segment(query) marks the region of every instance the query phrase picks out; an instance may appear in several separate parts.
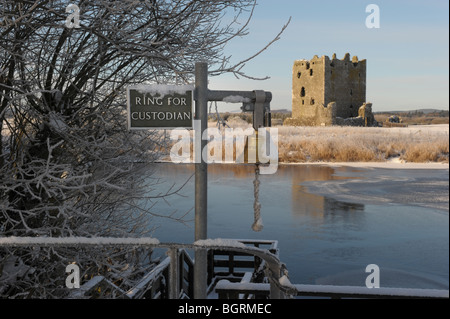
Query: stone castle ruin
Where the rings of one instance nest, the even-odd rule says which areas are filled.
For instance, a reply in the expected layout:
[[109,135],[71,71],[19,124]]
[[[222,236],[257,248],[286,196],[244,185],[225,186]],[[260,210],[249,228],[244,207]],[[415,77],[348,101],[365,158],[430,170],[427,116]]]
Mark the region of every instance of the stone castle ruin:
[[372,126],[376,125],[372,110],[372,103],[366,103],[366,60],[359,60],[355,55],[350,61],[350,54],[346,53],[344,59],[339,60],[334,53],[331,59],[327,56],[318,57],[317,55],[310,60],[298,60],[294,62],[292,84],[292,118],[286,120],[284,125],[307,126],[321,126],[340,125],[363,126]]

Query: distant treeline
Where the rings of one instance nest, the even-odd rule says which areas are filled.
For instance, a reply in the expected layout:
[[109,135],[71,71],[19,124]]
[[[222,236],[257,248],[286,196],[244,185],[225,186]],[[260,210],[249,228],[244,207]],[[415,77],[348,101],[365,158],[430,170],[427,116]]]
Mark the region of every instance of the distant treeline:
[[[247,112],[235,113],[226,112],[224,113],[219,113],[220,116],[222,120],[227,121],[229,118],[234,117],[238,117],[251,124],[253,120],[253,118],[252,113]],[[282,110],[284,111],[272,111],[271,114],[272,120],[276,119],[279,120],[283,121],[287,118],[293,117],[292,116],[292,112]],[[214,121],[218,119],[216,113],[212,113],[209,115],[209,119]]]
[[[444,124],[449,124],[449,110],[414,110],[412,111],[405,111],[375,112],[375,117],[378,122],[384,122],[391,116],[396,115],[400,117],[403,123],[410,125]],[[226,121],[232,117],[238,117],[250,124],[252,123],[252,113],[236,113],[224,112],[219,114],[222,120]],[[281,124],[286,119],[292,117],[292,112],[287,110],[276,110],[271,112],[273,120],[277,120]],[[217,121],[217,117],[216,113],[210,113],[209,119],[213,121]]]
[[376,112],[375,115],[376,120],[380,122],[385,122],[390,116],[395,115],[399,116],[403,123],[410,125],[417,125],[440,124],[449,124],[449,110],[414,110],[412,111],[383,112]]
[[376,115],[380,115],[384,114],[389,115],[398,115],[404,117],[424,117],[422,116],[431,117],[449,117],[449,111],[447,110],[428,110],[430,111],[424,110],[415,110],[413,111],[408,111],[388,112],[375,112]]

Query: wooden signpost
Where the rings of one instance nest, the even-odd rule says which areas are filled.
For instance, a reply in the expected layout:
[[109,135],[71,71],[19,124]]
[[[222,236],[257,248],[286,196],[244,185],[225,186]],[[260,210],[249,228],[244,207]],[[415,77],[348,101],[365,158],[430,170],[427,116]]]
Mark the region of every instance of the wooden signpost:
[[[195,85],[139,85],[128,88],[127,105],[128,128],[132,130],[151,129],[172,129],[179,128],[194,129],[195,143],[199,144],[201,150],[205,149],[208,141],[201,137],[208,127],[208,101],[218,101],[234,103],[244,103],[243,111],[253,111],[254,119],[253,125],[256,131],[259,127],[270,126],[270,116],[266,119],[266,115],[270,114],[270,103],[272,96],[270,92],[258,91],[212,91],[208,89],[208,63],[201,62],[195,64]],[[197,151],[195,161],[195,241],[207,239],[207,164],[201,155],[202,151]],[[194,299],[205,299],[207,295],[207,249],[195,249],[194,278]],[[193,100],[195,100],[195,118],[193,111]],[[195,119],[197,126],[193,125]]]

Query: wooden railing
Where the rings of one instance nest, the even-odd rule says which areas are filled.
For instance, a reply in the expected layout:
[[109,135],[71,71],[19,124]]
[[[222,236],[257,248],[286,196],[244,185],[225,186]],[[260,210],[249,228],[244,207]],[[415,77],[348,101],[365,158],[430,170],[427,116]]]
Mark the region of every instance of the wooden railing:
[[[300,285],[291,284],[285,275],[284,266],[278,258],[277,241],[227,240],[213,240],[199,241],[193,244],[163,244],[154,239],[110,238],[55,238],[21,237],[19,238],[0,238],[0,247],[37,246],[57,247],[106,246],[127,246],[149,248],[167,248],[169,256],[157,265],[132,288],[127,291],[122,290],[106,278],[102,276],[95,277],[84,284],[78,289],[73,289],[72,298],[97,298],[106,292],[115,298],[129,298],[166,299],[193,298],[193,286],[195,282],[193,276],[194,264],[186,250],[204,249],[208,251],[210,256],[209,263],[210,292],[217,293],[218,297],[223,299],[252,298],[268,298],[277,299],[287,297],[304,297],[302,296],[337,298],[431,298],[436,299],[449,298],[449,290],[381,288],[350,287],[334,286]],[[260,248],[266,245],[266,249]]]
[[[445,299],[449,298],[449,290],[421,289],[387,288],[373,288],[345,286],[313,285],[297,285],[290,286],[290,297],[318,297],[336,299],[350,298],[357,299]],[[262,283],[234,283],[227,280],[222,280],[217,283],[215,290],[220,299],[235,299],[240,295],[257,295],[263,298],[269,298],[270,294],[270,285]]]
[[[228,256],[246,256],[258,261],[258,268],[264,265],[275,278],[279,278],[281,265],[277,255],[271,252],[277,252],[275,241],[217,240],[200,241],[193,244],[164,244],[155,239],[149,238],[54,238],[32,237],[11,237],[9,238],[0,238],[0,247],[18,247],[22,246],[61,247],[113,246],[117,247],[124,246],[141,247],[150,249],[159,248],[167,248],[169,256],[143,277],[139,283],[127,291],[121,289],[103,276],[96,276],[71,293],[71,298],[95,298],[109,296],[116,298],[132,298],[166,299],[193,298],[193,286],[195,282],[193,276],[193,262],[186,250],[204,249],[211,252],[213,257],[216,251],[228,252]],[[271,286],[271,297],[280,298],[280,292],[274,282]],[[254,270],[256,267],[254,263],[247,263],[238,266]],[[269,245],[270,250],[259,247]],[[217,270],[213,267],[212,272],[216,274]],[[251,245],[245,247],[244,243]]]
[[[232,251],[216,250],[208,250],[208,285],[215,284],[214,280],[219,280],[222,278],[227,278],[231,280],[241,280],[249,271],[256,277],[264,271],[266,265],[264,260],[247,252]],[[240,242],[250,247],[254,247],[267,250],[272,254],[278,256],[277,241],[263,240],[237,240]],[[262,278],[260,280],[253,278],[258,283]]]

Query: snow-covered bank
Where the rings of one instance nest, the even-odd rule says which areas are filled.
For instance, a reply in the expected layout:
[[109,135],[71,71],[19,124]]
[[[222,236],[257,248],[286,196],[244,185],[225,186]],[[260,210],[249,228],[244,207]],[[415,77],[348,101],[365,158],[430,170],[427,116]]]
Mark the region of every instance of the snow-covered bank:
[[[279,145],[279,160],[283,163],[319,163],[323,162],[342,163],[352,163],[365,162],[372,166],[380,167],[378,163],[383,163],[383,168],[387,165],[409,163],[449,163],[449,125],[425,125],[403,128],[363,127],[341,127],[337,126],[327,127],[278,127]],[[410,164],[404,167],[409,168]]]
[[280,163],[280,165],[324,165],[334,167],[344,167],[367,168],[373,168],[396,169],[430,169],[437,170],[435,169],[449,170],[449,163],[437,163],[433,162],[425,163],[415,163],[403,162],[397,158],[392,160],[384,162],[317,162],[295,163]]

